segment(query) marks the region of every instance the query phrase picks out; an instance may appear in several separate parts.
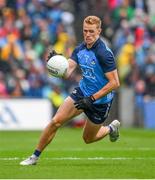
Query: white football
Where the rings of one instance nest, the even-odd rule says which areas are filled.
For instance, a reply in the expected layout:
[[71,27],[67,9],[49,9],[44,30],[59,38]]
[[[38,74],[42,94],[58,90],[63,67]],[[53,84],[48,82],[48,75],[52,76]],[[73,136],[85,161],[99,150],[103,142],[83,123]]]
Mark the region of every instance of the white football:
[[52,57],[48,60],[47,65],[48,74],[55,77],[63,77],[66,73],[69,66],[68,60],[63,56],[61,55],[56,55]]

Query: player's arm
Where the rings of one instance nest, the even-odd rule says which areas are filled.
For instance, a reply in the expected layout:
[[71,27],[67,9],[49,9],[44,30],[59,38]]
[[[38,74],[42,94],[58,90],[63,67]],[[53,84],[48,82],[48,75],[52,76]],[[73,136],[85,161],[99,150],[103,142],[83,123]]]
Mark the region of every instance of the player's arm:
[[117,70],[112,70],[114,71],[108,72],[105,74],[109,82],[101,89],[99,91],[92,95],[88,97],[85,97],[74,103],[76,108],[79,109],[88,109],[93,111],[93,105],[92,107],[93,102],[97,100],[98,99],[99,99],[107,94],[113,90],[117,89],[120,85],[119,79],[118,76]]
[[105,74],[109,82],[101,89],[97,92],[94,94],[93,95],[93,96],[95,100],[99,99],[107,94],[113,90],[117,89],[120,85],[118,74],[117,70],[116,69],[110,72],[108,72]]
[[76,108],[79,109],[86,109],[93,110],[93,106],[92,105],[96,100],[101,98],[113,90],[117,89],[120,85],[120,84],[117,71],[116,68],[116,66],[113,54],[106,46],[103,46],[103,48],[98,50],[97,55],[100,64],[106,77],[108,81],[108,83],[102,88],[97,92],[88,97],[84,97],[78,101],[74,103]]
[[103,43],[102,49],[99,49],[97,55],[99,62],[104,73],[108,81],[108,83],[102,88],[97,92],[94,94],[93,95],[94,99],[96,100],[101,98],[112,91],[113,90],[117,89],[120,85],[117,69],[114,56],[111,50],[104,44]]
[[69,68],[68,68],[66,73],[64,77],[64,79],[67,79],[69,76],[70,78],[70,76],[76,68],[77,67],[77,63],[73,60],[72,59],[68,59],[69,64]]

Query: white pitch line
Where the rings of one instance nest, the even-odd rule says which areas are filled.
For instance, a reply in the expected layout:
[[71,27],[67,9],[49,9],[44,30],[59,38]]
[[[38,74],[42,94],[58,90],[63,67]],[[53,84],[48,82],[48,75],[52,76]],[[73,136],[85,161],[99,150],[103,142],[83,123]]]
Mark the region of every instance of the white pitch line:
[[[84,156],[84,158],[76,157],[58,157],[56,158],[42,158],[40,159],[51,160],[61,160],[59,161],[64,160],[76,160],[74,161],[79,160],[147,160],[145,159],[150,160],[155,160],[155,157],[134,157],[136,158],[132,157],[89,157],[85,158]],[[0,158],[0,161],[5,161],[20,160],[24,159],[26,158],[12,157],[13,158],[9,157],[5,158],[4,156],[4,158]]]
[[85,158],[75,157],[62,157],[58,158],[46,158],[44,159],[51,160],[138,160],[151,159],[155,159],[155,157],[148,158],[140,157],[136,158],[124,157],[110,157],[112,158],[108,157],[89,157]]
[[[148,147],[133,148],[127,147],[129,148],[98,148],[97,151],[103,151],[101,152],[106,151],[155,151],[155,147],[150,147],[152,148]],[[89,151],[94,151],[97,149],[93,148],[86,149],[82,148],[64,148],[60,150],[61,149],[55,148],[51,148],[53,149],[47,148],[46,151],[51,152],[59,151],[64,152],[68,151],[69,152],[76,151],[80,152],[83,151],[87,152],[85,151],[91,152]],[[9,150],[4,148],[2,149],[0,149],[0,152],[3,151],[7,150],[5,151]]]
[[[154,151],[155,149],[153,146],[152,148],[146,147],[143,147],[139,148],[122,148],[124,149],[120,148],[112,148],[114,149],[108,148],[98,148],[97,151],[123,151],[121,150],[126,151],[136,151],[134,150],[141,151]],[[61,150],[62,151],[84,151],[84,148],[64,148],[62,149]],[[61,149],[53,148],[51,149],[46,149],[46,151],[61,151],[59,150]],[[94,148],[88,148],[90,149],[85,149],[85,151],[93,151],[97,149]]]

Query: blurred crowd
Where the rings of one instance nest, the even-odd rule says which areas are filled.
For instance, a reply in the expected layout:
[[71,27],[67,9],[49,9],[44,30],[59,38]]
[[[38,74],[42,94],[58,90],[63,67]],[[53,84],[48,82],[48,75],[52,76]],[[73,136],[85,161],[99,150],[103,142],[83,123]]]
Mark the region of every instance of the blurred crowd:
[[68,57],[74,48],[82,38],[82,21],[85,16],[94,14],[99,16],[102,20],[103,27],[102,37],[112,49],[115,54],[122,86],[131,87],[135,90],[137,102],[144,98],[148,99],[155,96],[155,15],[153,7],[155,7],[155,0],[149,0],[88,0],[28,0],[0,0],[0,97],[6,98],[17,97],[49,98],[56,109],[80,79],[80,73],[76,72],[68,81],[48,76],[46,69],[46,60],[49,52],[52,48]]
[[63,54],[67,57],[69,57],[75,45],[76,41],[73,25],[74,19],[74,15],[66,9],[71,9],[69,1],[53,0],[16,0],[1,0],[0,3],[0,74],[0,97],[7,98],[16,98],[20,97],[29,98],[49,98],[56,107],[60,105],[74,83],[76,83],[76,77],[71,77],[70,82],[63,82],[63,80],[57,78],[49,77],[46,70],[46,63],[47,57],[51,49],[54,49],[58,52]]
[[144,97],[147,99],[150,98],[155,97],[155,14],[153,8],[155,6],[155,2],[151,0],[146,1],[144,0],[122,0],[124,1],[116,0],[109,0],[108,6],[109,10],[104,19],[105,23],[104,25],[106,29],[104,34],[107,38],[112,44],[112,47],[117,58],[117,62],[122,86],[126,86],[133,87],[135,91],[137,97],[139,98],[139,96]]

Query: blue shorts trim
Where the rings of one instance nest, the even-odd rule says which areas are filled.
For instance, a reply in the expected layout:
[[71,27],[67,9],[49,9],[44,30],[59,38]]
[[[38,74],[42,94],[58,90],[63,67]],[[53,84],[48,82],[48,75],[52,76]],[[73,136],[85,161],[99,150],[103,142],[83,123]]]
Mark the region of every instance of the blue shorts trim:
[[[93,111],[89,110],[84,110],[84,112],[91,122],[95,123],[96,124],[102,124],[107,118],[109,114],[110,109],[112,104],[112,101],[109,102],[104,104],[93,104]],[[79,100],[84,97],[84,95],[80,88],[78,87],[76,87],[72,92],[70,95],[70,96],[75,102]]]

